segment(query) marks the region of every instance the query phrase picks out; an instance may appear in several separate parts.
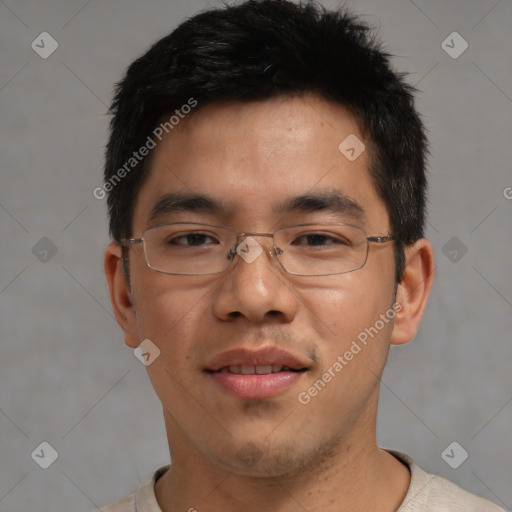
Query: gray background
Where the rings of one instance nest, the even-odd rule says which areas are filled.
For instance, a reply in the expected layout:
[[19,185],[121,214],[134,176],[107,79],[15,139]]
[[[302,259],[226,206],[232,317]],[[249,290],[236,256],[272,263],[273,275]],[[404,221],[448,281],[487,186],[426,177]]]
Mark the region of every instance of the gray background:
[[[112,315],[102,268],[103,249],[108,242],[105,202],[92,197],[93,188],[100,185],[108,118],[106,112],[114,85],[130,62],[189,15],[209,5],[204,0],[98,1],[2,1],[0,5],[1,41],[0,113],[1,177],[0,200],[1,257],[0,262],[0,511],[85,511],[129,493],[157,467],[169,460],[161,410],[143,367],[124,344]],[[510,270],[512,201],[511,149],[512,79],[512,2],[508,0],[452,1],[350,0],[346,3],[376,27],[395,57],[396,66],[411,72],[410,81],[421,89],[417,102],[431,135],[429,239],[434,243],[437,260],[437,279],[421,330],[413,342],[393,351],[383,381],[378,435],[381,445],[406,451],[426,469],[441,475],[510,509],[512,505],[512,373],[509,366],[512,359],[512,274]],[[44,440],[58,450],[58,460],[45,471],[32,460],[31,452]],[[470,456],[458,469],[451,469],[440,455],[453,440],[461,444]],[[42,59],[30,46],[42,31],[48,31],[60,46],[48,59]],[[455,60],[444,51],[440,43],[455,30],[470,44],[467,50]],[[58,250],[53,256],[48,242],[46,236]],[[459,43],[447,41],[457,51]]]

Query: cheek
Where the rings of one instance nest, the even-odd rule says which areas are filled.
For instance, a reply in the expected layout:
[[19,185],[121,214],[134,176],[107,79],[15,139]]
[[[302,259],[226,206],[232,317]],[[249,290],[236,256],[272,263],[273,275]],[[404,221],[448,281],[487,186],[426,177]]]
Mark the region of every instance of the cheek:
[[210,324],[212,292],[213,286],[191,286],[190,278],[186,283],[182,282],[187,277],[180,277],[161,275],[153,272],[151,276],[145,275],[140,281],[144,286],[138,286],[134,282],[134,294],[136,298],[137,327],[140,340],[148,338],[160,348],[162,360],[168,366],[183,365],[184,359],[189,359],[195,344],[201,345],[201,340],[206,337]]
[[318,343],[325,352],[331,349],[341,349],[361,332],[373,325],[380,315],[390,307],[392,300],[392,283],[385,287],[368,272],[363,271],[322,278],[324,282],[318,280],[314,285],[297,287],[296,294],[308,323],[318,335]]
[[195,290],[189,286],[185,289],[171,285],[163,287],[160,283],[151,287],[147,286],[146,290],[138,295],[139,298],[137,312],[139,339],[149,339],[161,350],[158,358],[147,367],[148,375],[157,394],[164,405],[179,416],[190,412],[190,393],[200,396],[195,390],[199,355],[208,333],[209,321],[208,301],[212,299],[207,289]]
[[310,288],[298,294],[309,326],[317,337],[316,341],[319,358],[317,371],[313,373],[307,385],[312,386],[319,379],[323,381],[316,387],[321,389],[322,398],[317,402],[327,404],[331,400],[347,404],[352,401],[350,397],[360,397],[371,392],[376,384],[384,366],[389,348],[389,341],[392,329],[394,314],[390,309],[392,301],[392,287],[371,286],[372,279],[363,280],[355,274],[338,276],[339,283],[335,287],[331,281],[329,289]]
[[318,341],[320,357],[318,367],[304,383],[297,398],[304,407],[305,422],[312,428],[319,428],[327,432],[331,429],[346,429],[348,425],[355,424],[370,404],[378,398],[380,380],[387,358],[392,327],[392,317],[384,321],[379,317],[389,309],[389,299],[377,301],[374,295],[366,297],[362,295],[355,300],[354,294],[332,296],[333,301],[329,313],[323,308],[317,314],[317,325],[330,325],[324,329],[324,339]]

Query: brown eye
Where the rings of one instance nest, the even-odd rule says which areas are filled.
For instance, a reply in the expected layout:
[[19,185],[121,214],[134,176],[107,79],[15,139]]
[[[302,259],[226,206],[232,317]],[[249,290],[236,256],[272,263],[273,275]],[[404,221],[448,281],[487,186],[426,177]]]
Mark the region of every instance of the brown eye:
[[343,245],[347,245],[347,242],[345,240],[325,234],[312,233],[314,234],[305,234],[298,237],[292,242],[292,245],[320,246],[341,244]]
[[196,247],[204,245],[217,243],[213,238],[208,235],[201,233],[186,233],[174,237],[168,240],[167,244],[171,245],[188,246]]

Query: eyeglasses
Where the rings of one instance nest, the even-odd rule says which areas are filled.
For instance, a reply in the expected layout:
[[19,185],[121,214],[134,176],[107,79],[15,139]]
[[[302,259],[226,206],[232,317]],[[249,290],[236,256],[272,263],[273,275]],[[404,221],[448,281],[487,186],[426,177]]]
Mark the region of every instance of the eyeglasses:
[[362,228],[347,224],[304,224],[282,228],[270,233],[236,233],[232,228],[228,227],[189,222],[159,225],[146,230],[140,238],[121,239],[121,244],[125,245],[143,244],[143,251],[147,265],[153,270],[167,274],[197,276],[218,274],[226,271],[238,253],[248,263],[253,262],[264,250],[254,237],[272,237],[273,243],[270,255],[275,256],[284,271],[290,274],[304,276],[323,276],[347,273],[363,268],[368,258],[369,243],[379,244],[394,240],[389,236],[368,236]]

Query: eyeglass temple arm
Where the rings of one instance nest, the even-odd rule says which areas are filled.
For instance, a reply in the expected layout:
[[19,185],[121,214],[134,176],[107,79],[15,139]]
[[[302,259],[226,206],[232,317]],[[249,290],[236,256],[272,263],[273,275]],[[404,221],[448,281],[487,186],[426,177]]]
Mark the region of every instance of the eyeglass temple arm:
[[386,236],[368,236],[367,238],[368,242],[375,243],[383,243],[394,240],[394,237]]
[[121,238],[119,241],[121,245],[131,245],[141,243],[144,241],[144,238]]

